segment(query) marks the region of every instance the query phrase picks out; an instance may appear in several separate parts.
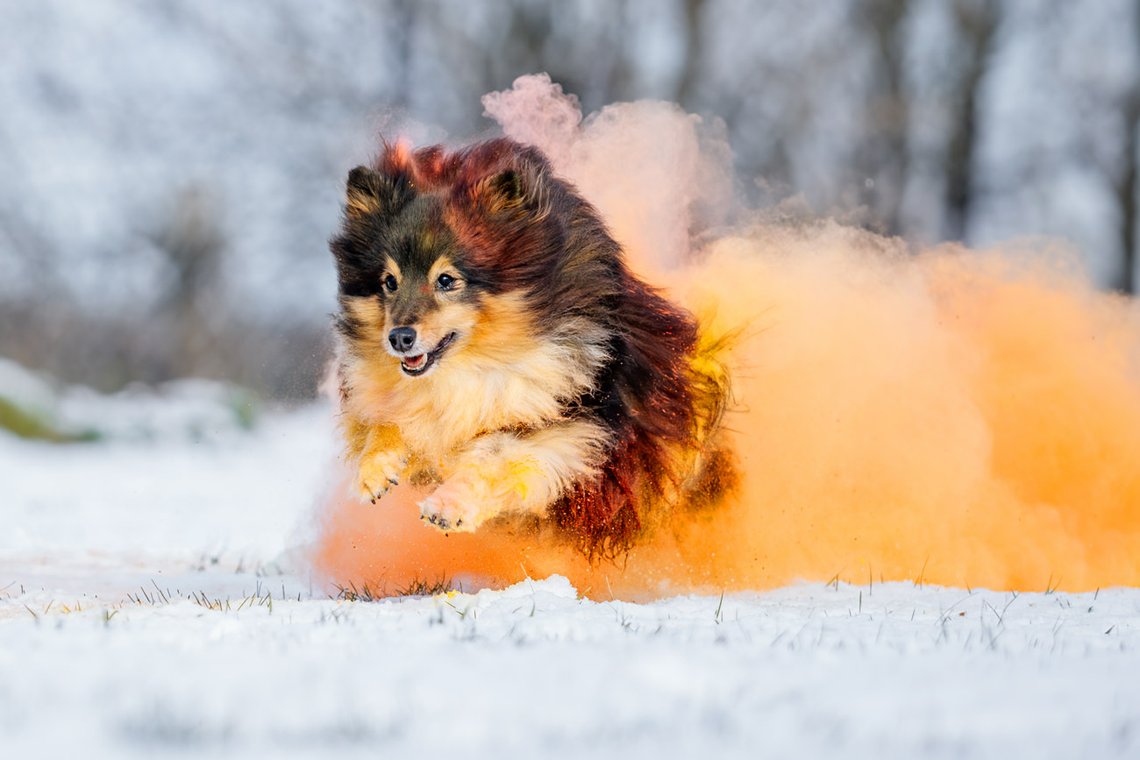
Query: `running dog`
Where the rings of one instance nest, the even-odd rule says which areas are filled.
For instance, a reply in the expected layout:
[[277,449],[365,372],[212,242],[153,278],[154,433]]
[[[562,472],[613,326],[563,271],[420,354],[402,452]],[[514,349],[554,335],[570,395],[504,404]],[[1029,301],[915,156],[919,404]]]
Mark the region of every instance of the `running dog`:
[[729,389],[714,342],[701,339],[695,318],[634,275],[596,210],[556,174],[539,150],[502,138],[452,151],[437,145],[414,150],[403,144],[387,145],[372,166],[354,168],[348,176],[341,229],[331,242],[339,280],[337,375],[346,455],[356,466],[359,493],[374,503],[394,485],[407,482],[429,490],[419,503],[422,519],[445,531],[474,531],[489,520],[527,514],[556,526],[589,553],[620,553],[658,517],[678,507],[714,504],[733,483],[732,457],[721,443],[720,424]]

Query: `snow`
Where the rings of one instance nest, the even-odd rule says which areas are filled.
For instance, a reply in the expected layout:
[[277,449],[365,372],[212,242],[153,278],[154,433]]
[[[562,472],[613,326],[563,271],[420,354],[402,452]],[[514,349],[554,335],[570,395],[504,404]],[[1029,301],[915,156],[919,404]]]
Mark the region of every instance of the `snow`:
[[[689,757],[1136,757],[1140,746],[1140,589],[1106,589],[1087,594],[999,592],[875,582],[865,586],[802,584],[762,592],[666,598],[647,604],[585,600],[564,578],[533,579],[505,589],[369,602],[345,600],[295,558],[309,539],[312,507],[327,486],[335,450],[330,409],[317,405],[295,410],[267,410],[250,430],[217,422],[186,432],[163,426],[152,437],[110,436],[97,443],[63,446],[0,438],[0,757],[300,757],[304,756]],[[191,404],[186,393],[168,397],[170,420]]]

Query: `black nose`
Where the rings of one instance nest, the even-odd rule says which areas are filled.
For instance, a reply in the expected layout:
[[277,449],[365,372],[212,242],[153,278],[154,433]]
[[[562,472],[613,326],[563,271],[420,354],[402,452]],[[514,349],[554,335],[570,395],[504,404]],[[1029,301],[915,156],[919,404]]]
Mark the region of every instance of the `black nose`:
[[390,343],[394,350],[403,352],[408,350],[413,346],[416,341],[416,332],[414,328],[410,327],[399,327],[390,331],[388,338]]

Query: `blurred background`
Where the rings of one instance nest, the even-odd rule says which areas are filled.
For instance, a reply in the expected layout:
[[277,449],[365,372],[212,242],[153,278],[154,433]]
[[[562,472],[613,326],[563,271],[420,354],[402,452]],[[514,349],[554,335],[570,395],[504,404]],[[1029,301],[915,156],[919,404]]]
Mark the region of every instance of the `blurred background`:
[[610,102],[648,98],[677,102],[725,133],[732,147],[742,196],[761,207],[787,200],[923,245],[949,240],[980,246],[1017,236],[1058,236],[1083,251],[1092,277],[1104,288],[1131,292],[1135,283],[1138,135],[1140,124],[1140,3],[1135,0],[626,0],[355,0],[254,3],[105,0],[38,0],[0,3],[0,354],[10,377],[25,371],[106,392],[185,377],[212,378],[260,398],[301,399],[313,396],[327,353],[336,282],[326,242],[337,223],[343,178],[349,168],[370,158],[379,134],[410,129],[418,141],[468,138],[488,131],[479,96],[508,86],[521,74],[546,71],[591,112]]

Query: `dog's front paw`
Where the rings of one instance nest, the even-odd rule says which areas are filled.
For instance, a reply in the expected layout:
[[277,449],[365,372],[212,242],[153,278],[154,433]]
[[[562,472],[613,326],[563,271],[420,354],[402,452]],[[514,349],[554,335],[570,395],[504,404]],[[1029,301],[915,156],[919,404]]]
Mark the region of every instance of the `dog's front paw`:
[[466,481],[448,481],[441,485],[431,494],[420,502],[421,519],[444,531],[474,532],[487,518],[488,514],[484,504],[485,496],[481,495]]
[[404,452],[397,450],[376,452],[362,457],[359,468],[357,481],[359,490],[362,496],[374,503],[392,487],[399,484],[401,476],[407,464],[407,457]]

